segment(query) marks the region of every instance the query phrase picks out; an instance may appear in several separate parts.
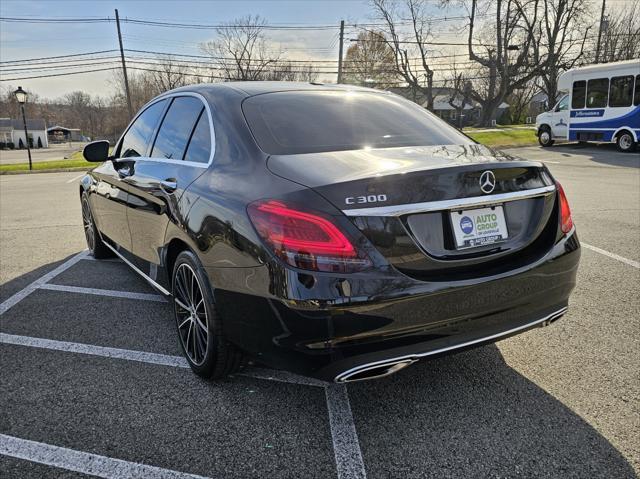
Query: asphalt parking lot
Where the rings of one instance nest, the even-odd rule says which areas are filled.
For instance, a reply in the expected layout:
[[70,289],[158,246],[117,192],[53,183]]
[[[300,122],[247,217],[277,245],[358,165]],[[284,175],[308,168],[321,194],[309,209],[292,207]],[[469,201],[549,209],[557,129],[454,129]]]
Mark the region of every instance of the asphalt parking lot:
[[545,161],[567,192],[583,249],[578,281],[567,315],[558,322],[491,345],[444,358],[420,362],[389,378],[346,386],[320,383],[277,371],[252,368],[222,382],[204,382],[190,372],[181,357],[171,314],[165,300],[119,260],[93,261],[85,252],[77,190],[78,172],[0,176],[0,372],[0,477],[75,477],[348,478],[478,477],[635,478],[640,470],[640,155],[624,155],[609,146],[560,145],[550,149],[524,148],[508,151],[523,157]]

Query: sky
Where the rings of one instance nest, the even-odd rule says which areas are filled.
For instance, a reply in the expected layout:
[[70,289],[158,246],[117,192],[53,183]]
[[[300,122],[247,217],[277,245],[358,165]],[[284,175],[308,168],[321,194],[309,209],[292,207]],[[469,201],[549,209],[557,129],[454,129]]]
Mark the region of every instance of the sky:
[[[371,21],[371,10],[366,0],[353,0],[223,1],[107,1],[30,1],[0,0],[0,17],[114,17],[114,9],[118,8],[121,17],[178,22],[203,23],[227,22],[249,14],[262,16],[272,25],[283,23],[336,25],[335,30],[312,31],[269,31],[268,35],[273,44],[287,49],[285,56],[290,59],[336,59],[338,55],[337,37],[340,19],[352,23]],[[0,61],[7,61],[94,51],[118,49],[116,23],[76,24],[41,24],[0,22]],[[201,54],[197,44],[215,38],[214,30],[193,30],[145,26],[122,23],[124,48],[193,54]],[[109,95],[112,90],[108,81],[112,75],[111,71],[53,78],[1,82],[2,88],[21,86],[46,98],[56,98],[75,90],[83,90],[92,94]],[[3,78],[13,78],[6,73]]]

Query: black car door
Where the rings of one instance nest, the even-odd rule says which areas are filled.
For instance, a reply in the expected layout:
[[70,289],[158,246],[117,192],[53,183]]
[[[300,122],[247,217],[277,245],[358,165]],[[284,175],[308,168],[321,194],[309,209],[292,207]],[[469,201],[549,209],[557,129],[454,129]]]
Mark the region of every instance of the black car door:
[[129,189],[128,209],[127,213],[129,228],[131,232],[133,253],[138,267],[154,280],[156,276],[157,266],[161,264],[161,254],[168,222],[173,221],[180,224],[185,213],[179,210],[179,199],[187,187],[206,170],[211,161],[213,136],[209,111],[202,99],[194,95],[182,94],[173,97],[161,123],[148,157],[136,159],[131,175],[126,178]]
[[132,163],[135,157],[144,155],[166,105],[167,101],[163,100],[148,106],[132,123],[116,148],[113,161],[108,161],[91,172],[96,180],[95,193],[92,197],[92,210],[102,235],[127,251],[132,251],[131,237],[127,220],[128,186],[125,179],[131,174]]

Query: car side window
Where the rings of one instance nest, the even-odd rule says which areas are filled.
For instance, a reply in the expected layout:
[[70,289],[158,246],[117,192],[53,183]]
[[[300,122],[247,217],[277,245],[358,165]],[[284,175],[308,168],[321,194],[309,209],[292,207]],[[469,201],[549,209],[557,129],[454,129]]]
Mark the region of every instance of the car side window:
[[587,100],[586,104],[587,108],[603,108],[607,106],[609,83],[609,78],[602,78],[600,79],[594,79],[588,80],[587,89]]
[[632,105],[633,93],[634,76],[622,76],[620,77],[615,77],[611,78],[609,97],[609,107],[627,107]]
[[150,106],[140,114],[125,134],[119,150],[118,156],[122,158],[144,156],[146,153],[156,127],[164,110],[167,100],[160,100]]
[[209,162],[211,151],[211,134],[208,116],[206,111],[203,107],[198,121],[188,145],[184,160],[194,162],[205,164]]
[[182,160],[193,129],[203,108],[202,101],[196,97],[188,96],[174,98],[162,122],[150,156],[154,158],[170,159],[175,160]]
[[582,80],[583,81],[577,81],[573,83],[572,96],[572,103],[571,105],[572,109],[580,109],[585,107],[586,91],[586,81]]
[[640,105],[640,75],[637,75],[635,79],[635,85],[634,102],[634,106]]

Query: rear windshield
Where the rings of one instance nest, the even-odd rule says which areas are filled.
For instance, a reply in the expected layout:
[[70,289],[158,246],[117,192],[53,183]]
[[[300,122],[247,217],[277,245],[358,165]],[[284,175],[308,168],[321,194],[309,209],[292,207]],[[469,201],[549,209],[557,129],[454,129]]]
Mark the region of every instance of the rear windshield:
[[280,155],[374,148],[468,144],[471,140],[420,106],[389,94],[362,92],[325,92],[293,91],[264,94],[248,98],[243,104],[243,111],[252,132],[261,149],[269,154]]

